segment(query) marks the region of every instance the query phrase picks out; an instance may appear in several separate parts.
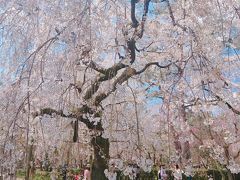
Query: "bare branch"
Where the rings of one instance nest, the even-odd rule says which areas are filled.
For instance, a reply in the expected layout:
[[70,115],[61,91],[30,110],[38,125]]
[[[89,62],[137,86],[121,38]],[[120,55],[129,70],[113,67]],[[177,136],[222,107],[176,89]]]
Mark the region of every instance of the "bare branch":
[[136,28],[138,25],[139,24],[135,16],[135,3],[137,3],[137,0],[131,0],[131,16],[132,24],[133,28]]
[[163,65],[165,66],[159,64],[158,62],[152,62],[147,64],[146,64],[144,68],[141,70],[136,72],[136,74],[140,74],[144,72],[147,68],[153,65],[154,65],[160,68],[167,68],[173,64],[171,63],[167,65]]
[[218,95],[214,93],[210,90],[208,89],[203,89],[209,92],[214,96],[218,99],[217,100],[221,101],[222,102],[226,105],[227,105],[228,108],[234,113],[238,115],[240,115],[240,111],[234,108],[230,103],[226,101]]

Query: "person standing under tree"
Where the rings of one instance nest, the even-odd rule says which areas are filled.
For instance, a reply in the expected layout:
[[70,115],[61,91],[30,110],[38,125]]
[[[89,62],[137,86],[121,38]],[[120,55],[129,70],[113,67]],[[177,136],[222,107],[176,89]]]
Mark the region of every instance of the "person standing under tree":
[[62,174],[63,180],[67,180],[67,164],[64,164],[63,168],[62,166]]
[[75,174],[74,176],[74,180],[80,180],[80,175],[79,174]]
[[187,177],[187,180],[192,180],[193,175],[193,171],[191,165],[189,165],[185,167],[185,172],[184,172]]
[[90,165],[88,164],[84,171],[84,180],[90,180]]
[[165,166],[163,165],[161,165],[159,170],[158,173],[158,180],[166,180],[167,178],[166,169],[165,171]]
[[213,176],[211,175],[209,175],[208,178],[208,180],[213,180]]
[[173,171],[174,180],[182,180],[182,170],[180,169],[178,164],[176,164],[174,172]]

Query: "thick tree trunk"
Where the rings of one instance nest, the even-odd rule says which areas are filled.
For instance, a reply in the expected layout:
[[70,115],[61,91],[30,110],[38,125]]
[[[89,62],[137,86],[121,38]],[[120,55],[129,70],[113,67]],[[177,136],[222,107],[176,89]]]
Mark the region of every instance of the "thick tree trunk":
[[97,137],[93,137],[91,141],[92,144],[94,149],[94,158],[92,168],[91,179],[94,180],[107,180],[107,179],[104,173],[104,170],[108,168],[107,160],[109,157],[109,140],[104,138],[100,136],[95,136]]
[[222,170],[219,170],[219,171],[221,175],[221,180],[225,180],[226,179],[224,174]]
[[32,168],[33,164],[31,164],[33,161],[33,144],[30,144],[29,147],[26,148],[28,149],[27,162],[26,173],[25,180],[31,180],[33,175],[33,170]]
[[232,174],[230,170],[227,170],[227,174],[228,180],[233,180],[233,178]]

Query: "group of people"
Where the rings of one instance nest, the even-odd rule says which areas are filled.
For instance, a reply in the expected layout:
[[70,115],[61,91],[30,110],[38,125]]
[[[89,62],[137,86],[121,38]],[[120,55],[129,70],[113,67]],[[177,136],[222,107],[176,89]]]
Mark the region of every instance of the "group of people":
[[[90,165],[87,165],[82,174],[81,173],[72,175],[70,175],[71,179],[76,180],[90,180],[90,175],[91,177],[90,170]],[[62,180],[67,180],[69,176],[68,171],[67,164],[64,164],[61,169],[61,174]],[[53,169],[50,174],[50,176],[51,180],[57,180],[57,170],[55,169]]]
[[[182,175],[184,172],[180,169],[178,164],[176,164],[174,170],[173,169],[172,174],[174,178],[174,180],[182,180]],[[161,165],[159,170],[158,173],[158,180],[167,180],[168,178],[168,176],[166,172],[165,167],[164,165]],[[192,180],[192,174],[189,172],[188,172],[184,174],[188,175],[187,176],[188,180]]]
[[[91,177],[90,170],[90,166],[87,166],[84,171],[83,174],[83,175],[83,180],[91,180],[90,179],[90,175]],[[82,179],[81,179],[82,175],[78,174],[77,174],[75,175],[74,176],[74,180],[78,180],[82,180]]]

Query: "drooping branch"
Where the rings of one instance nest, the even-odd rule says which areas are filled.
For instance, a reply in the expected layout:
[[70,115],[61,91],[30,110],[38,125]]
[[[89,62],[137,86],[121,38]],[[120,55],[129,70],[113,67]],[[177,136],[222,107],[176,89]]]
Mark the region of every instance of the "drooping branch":
[[176,26],[180,28],[181,29],[183,30],[181,31],[187,32],[187,31],[193,36],[195,41],[198,42],[198,39],[195,32],[194,31],[191,27],[188,27],[179,23],[175,18],[171,5],[169,1],[170,0],[165,0],[167,4],[168,9],[170,17],[172,21],[173,26]]
[[172,21],[172,23],[174,26],[177,25],[175,18],[173,14],[173,13],[169,0],[166,0],[167,5],[170,17]]
[[23,75],[24,67],[25,69],[25,64],[33,57],[34,57],[45,47],[49,48],[52,43],[58,40],[59,36],[65,31],[66,27],[65,27],[54,36],[50,38],[44,42],[33,51],[24,61],[21,65],[21,71],[20,75],[21,74],[19,79],[21,80]]
[[79,124],[78,126],[78,120],[77,120],[73,122],[74,135],[73,136],[73,142],[77,142],[78,138],[78,128]]

